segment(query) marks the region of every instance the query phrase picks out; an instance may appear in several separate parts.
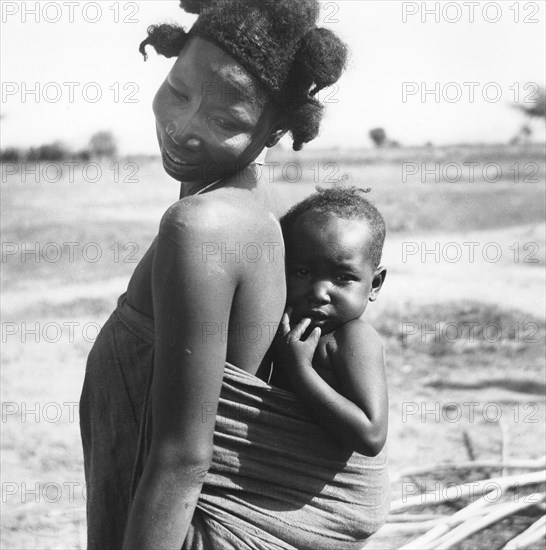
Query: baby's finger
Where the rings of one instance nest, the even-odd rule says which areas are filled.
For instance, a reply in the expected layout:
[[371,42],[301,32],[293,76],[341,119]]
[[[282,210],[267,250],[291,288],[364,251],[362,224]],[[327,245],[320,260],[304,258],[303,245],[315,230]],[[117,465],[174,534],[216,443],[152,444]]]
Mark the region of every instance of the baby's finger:
[[282,316],[279,328],[279,330],[282,336],[287,336],[290,331],[290,327],[289,318],[286,312],[282,314]]
[[310,338],[316,343],[314,344],[318,344],[319,341],[321,336],[321,328],[319,327],[315,327],[311,333],[310,332],[309,338]]
[[310,324],[312,319],[306,317],[301,320],[290,332],[288,336],[290,341],[293,341],[301,339],[301,337]]

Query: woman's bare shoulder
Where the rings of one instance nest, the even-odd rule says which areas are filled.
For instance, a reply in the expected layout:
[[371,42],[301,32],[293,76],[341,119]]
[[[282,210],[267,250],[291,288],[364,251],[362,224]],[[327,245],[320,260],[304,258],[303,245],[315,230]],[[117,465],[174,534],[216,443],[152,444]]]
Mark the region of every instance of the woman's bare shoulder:
[[256,236],[261,234],[265,238],[275,236],[280,238],[281,234],[280,226],[274,214],[257,201],[249,191],[237,189],[221,189],[213,193],[192,196],[183,198],[169,207],[163,216],[160,225],[160,232],[171,237],[178,237],[184,234],[188,236],[195,234],[201,236],[215,234],[220,234],[227,238],[239,238],[247,234]]

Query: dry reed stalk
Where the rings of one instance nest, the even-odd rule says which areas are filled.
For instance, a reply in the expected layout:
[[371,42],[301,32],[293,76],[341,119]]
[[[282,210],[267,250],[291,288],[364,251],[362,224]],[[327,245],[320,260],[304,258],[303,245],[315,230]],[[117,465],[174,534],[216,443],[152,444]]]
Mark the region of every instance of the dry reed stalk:
[[467,451],[468,457],[470,461],[475,461],[475,454],[473,445],[470,437],[467,431],[463,429],[463,442],[465,447]]
[[474,461],[468,461],[457,463],[449,463],[421,466],[422,467],[404,469],[394,473],[390,476],[393,483],[398,481],[404,477],[419,475],[450,469],[451,470],[462,470],[487,468],[492,469],[496,468],[515,469],[542,469],[546,468],[546,455],[537,459],[525,460],[510,460],[502,462],[488,460]]
[[541,517],[524,531],[508,542],[501,550],[520,550],[536,543],[542,538],[546,536],[546,516]]
[[412,522],[403,522],[399,523],[393,522],[386,523],[381,529],[380,533],[384,535],[405,534],[409,535],[429,530],[430,530],[446,520],[438,519],[436,520],[431,520]]
[[70,508],[58,510],[54,510],[50,511],[46,514],[48,518],[49,517],[55,517],[67,515],[76,514],[85,515],[86,513],[86,507],[78,507],[74,508]]
[[387,522],[401,523],[406,522],[416,522],[432,520],[441,519],[446,519],[452,516],[447,515],[435,514],[392,514],[387,517]]
[[508,439],[508,428],[505,422],[500,417],[498,424],[500,430],[501,438],[501,448],[502,464],[503,464],[501,472],[502,477],[507,475],[506,471],[506,467],[507,459],[509,452]]
[[[416,520],[412,523],[408,522],[400,522],[390,521],[381,529],[383,534],[396,534],[417,532],[430,529],[428,533],[416,540],[420,541],[433,540],[446,533],[451,526],[464,521],[465,517],[478,516],[487,514],[493,509],[501,508],[502,504],[488,506],[488,509],[479,510],[476,506],[472,510],[468,510],[469,506],[457,512],[457,515],[445,516],[438,515],[429,520]],[[414,541],[410,544],[413,548]],[[415,517],[420,518],[417,514]]]
[[484,497],[472,503],[426,533],[403,546],[400,550],[445,550],[478,531],[497,521],[544,500],[545,494],[533,493],[528,497],[530,501],[518,503],[504,503],[491,506]]
[[487,491],[487,486],[494,486],[494,490],[498,490],[502,493],[507,489],[515,485],[522,486],[542,483],[546,482],[546,471],[539,471],[524,474],[494,478],[447,487],[445,486],[436,491],[411,496],[391,503],[390,512],[401,511],[418,506],[423,506],[458,500],[462,498],[470,498],[480,491],[484,494],[493,490]]
[[508,503],[501,505],[495,510],[479,518],[467,521],[452,530],[439,539],[437,539],[431,549],[438,550],[447,550],[459,542],[490,525],[495,523],[528,507],[532,506],[537,502],[544,500],[546,497],[545,493],[533,493],[528,497],[537,497],[536,501],[516,503]]
[[452,527],[464,521],[468,518],[486,514],[490,510],[484,509],[491,503],[487,500],[487,496],[493,491],[491,491],[452,515],[447,517],[444,521],[420,537],[406,544],[399,550],[421,550],[431,543],[447,533]]

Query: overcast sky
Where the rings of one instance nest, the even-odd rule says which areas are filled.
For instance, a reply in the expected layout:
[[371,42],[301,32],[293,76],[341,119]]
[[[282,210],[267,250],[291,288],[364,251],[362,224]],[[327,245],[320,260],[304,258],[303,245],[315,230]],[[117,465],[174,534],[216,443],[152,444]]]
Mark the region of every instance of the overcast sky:
[[[405,145],[418,145],[430,141],[436,144],[468,142],[507,142],[525,121],[520,113],[510,107],[514,100],[533,101],[536,84],[545,84],[545,2],[512,1],[486,2],[403,2],[397,1],[339,0],[322,2],[321,25],[335,30],[351,48],[350,66],[336,88],[320,94],[329,103],[320,136],[311,147],[369,147],[368,130],[381,125],[391,138]],[[84,146],[92,132],[110,128],[118,139],[123,153],[155,153],[157,148],[150,101],[174,61],[158,57],[153,51],[145,64],[137,50],[149,24],[171,20],[190,27],[194,17],[179,10],[177,0],[155,1],[137,2],[14,2],[2,1],[1,66],[2,88],[2,147],[36,145],[60,139],[75,149]],[[535,140],[544,141],[544,123],[535,123]]]

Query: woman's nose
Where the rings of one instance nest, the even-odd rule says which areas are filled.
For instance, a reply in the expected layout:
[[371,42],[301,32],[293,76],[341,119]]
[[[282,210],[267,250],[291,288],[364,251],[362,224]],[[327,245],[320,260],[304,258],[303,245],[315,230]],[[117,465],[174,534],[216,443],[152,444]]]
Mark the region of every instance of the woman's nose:
[[326,304],[330,302],[329,286],[327,281],[315,281],[311,287],[310,298],[312,302],[318,305]]
[[180,146],[185,147],[196,152],[201,148],[202,140],[198,134],[192,121],[173,120],[167,125],[165,129],[167,133],[171,138],[174,143]]

